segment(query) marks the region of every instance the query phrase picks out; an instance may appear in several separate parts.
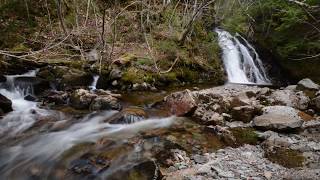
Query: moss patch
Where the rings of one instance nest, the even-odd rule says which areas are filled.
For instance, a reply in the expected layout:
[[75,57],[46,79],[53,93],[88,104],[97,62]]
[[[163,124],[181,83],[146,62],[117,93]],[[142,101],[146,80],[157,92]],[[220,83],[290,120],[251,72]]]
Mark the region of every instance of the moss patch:
[[276,148],[272,151],[267,151],[265,155],[267,159],[268,159],[273,162],[281,165],[288,168],[292,168],[299,167],[303,166],[303,163],[305,159],[301,152],[294,150],[282,148]]
[[258,142],[258,136],[253,128],[232,128],[230,130],[235,138],[236,140],[237,145],[247,144],[256,145]]

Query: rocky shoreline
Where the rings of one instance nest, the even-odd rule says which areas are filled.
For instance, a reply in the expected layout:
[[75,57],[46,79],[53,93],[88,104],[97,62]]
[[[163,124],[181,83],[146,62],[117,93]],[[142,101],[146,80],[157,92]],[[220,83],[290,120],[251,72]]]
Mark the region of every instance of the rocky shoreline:
[[252,86],[232,85],[228,85],[197,91],[191,91],[187,90],[174,93],[164,98],[162,104],[168,108],[172,114],[179,116],[191,116],[193,120],[208,127],[212,132],[217,134],[222,140],[227,141],[232,144],[236,144],[237,135],[232,132],[232,128],[253,128],[257,138],[256,145],[244,145],[234,148],[229,147],[221,149],[214,153],[208,153],[200,155],[203,160],[200,164],[197,159],[193,159],[190,157],[185,157],[181,159],[174,165],[166,170],[167,175],[167,179],[261,179],[319,179],[320,175],[320,145],[319,130],[320,126],[319,107],[319,85],[314,83],[309,79],[303,79],[295,86],[290,86],[278,89],[264,88]]

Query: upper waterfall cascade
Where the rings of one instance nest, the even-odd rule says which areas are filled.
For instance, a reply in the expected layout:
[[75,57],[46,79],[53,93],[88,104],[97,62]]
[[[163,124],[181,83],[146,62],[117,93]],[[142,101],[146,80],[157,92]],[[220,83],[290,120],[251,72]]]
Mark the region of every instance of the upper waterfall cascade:
[[238,34],[233,37],[230,33],[220,29],[215,30],[217,31],[219,41],[219,45],[223,52],[223,56],[222,56],[224,64],[228,77],[228,81],[232,83],[249,84],[271,84],[271,81],[267,75],[266,71],[260,58],[258,54],[252,45],[244,38]]

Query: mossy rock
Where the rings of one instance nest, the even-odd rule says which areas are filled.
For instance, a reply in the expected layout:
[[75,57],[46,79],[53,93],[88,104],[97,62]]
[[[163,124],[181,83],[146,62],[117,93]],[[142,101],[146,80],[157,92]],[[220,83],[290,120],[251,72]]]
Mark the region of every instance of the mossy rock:
[[91,74],[86,73],[86,72],[75,69],[72,69],[67,73],[62,76],[62,80],[61,83],[65,85],[63,86],[89,86],[93,80],[93,78]]
[[38,76],[45,79],[46,80],[51,82],[60,83],[61,88],[77,86],[89,86],[93,80],[93,78],[91,74],[79,69],[74,68],[65,66],[56,66],[52,67],[48,66],[47,67],[40,69],[40,70],[37,75]]
[[143,83],[144,81],[145,73],[144,71],[139,69],[135,67],[132,67],[128,68],[124,71],[121,79],[126,83],[128,84]]
[[258,143],[259,139],[257,134],[253,128],[242,128],[238,127],[240,128],[233,128],[229,130],[232,132],[233,138],[234,136],[236,140],[236,144],[239,145],[247,144],[256,145]]
[[305,159],[302,153],[296,150],[289,149],[283,148],[279,148],[277,147],[272,150],[268,150],[265,154],[266,158],[273,162],[281,165],[285,167],[290,168],[302,167],[305,160]]

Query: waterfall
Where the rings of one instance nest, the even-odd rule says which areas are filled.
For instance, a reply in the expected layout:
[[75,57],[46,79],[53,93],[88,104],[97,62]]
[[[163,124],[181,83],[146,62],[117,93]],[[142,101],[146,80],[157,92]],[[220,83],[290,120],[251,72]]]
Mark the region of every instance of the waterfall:
[[93,75],[93,81],[89,87],[89,89],[93,91],[94,90],[96,90],[97,83],[100,77],[99,75],[95,75],[94,77]]
[[49,114],[48,110],[41,109],[37,107],[37,103],[25,100],[24,97],[27,95],[33,95],[33,87],[31,82],[27,81],[22,81],[18,79],[22,79],[20,78],[26,79],[35,77],[37,71],[31,71],[27,73],[20,75],[10,75],[6,76],[7,80],[5,83],[0,83],[0,93],[12,101],[13,111],[7,114],[1,119],[0,124],[0,137],[6,136],[7,137],[13,136],[20,133],[24,131],[33,125],[36,121],[37,117],[41,116],[45,116]]
[[224,64],[228,77],[228,81],[232,83],[249,84],[272,84],[268,77],[262,62],[258,54],[251,44],[244,38],[238,34],[235,36],[233,36],[229,33],[225,31],[220,29],[216,29],[217,35],[218,33],[219,45],[224,53],[222,57]]

